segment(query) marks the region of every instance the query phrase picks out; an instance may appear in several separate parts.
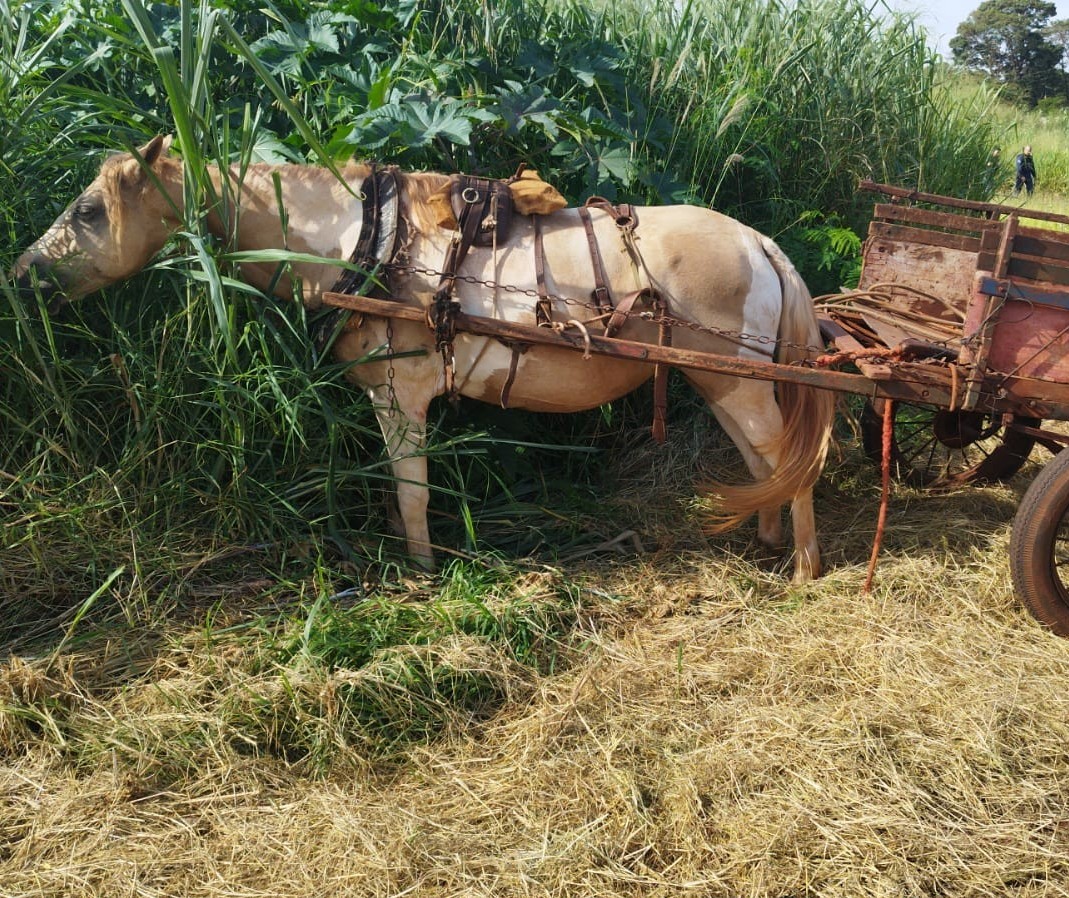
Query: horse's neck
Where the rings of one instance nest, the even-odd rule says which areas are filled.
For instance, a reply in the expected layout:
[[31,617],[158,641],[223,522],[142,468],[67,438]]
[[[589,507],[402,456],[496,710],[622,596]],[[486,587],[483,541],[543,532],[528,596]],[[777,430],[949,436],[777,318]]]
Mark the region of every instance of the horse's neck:
[[[218,169],[210,171],[213,185],[222,202],[208,215],[207,226],[213,235],[239,251],[284,250],[331,260],[348,258],[358,238],[361,216],[359,171],[347,172],[352,177],[343,183],[332,173],[312,166],[252,166],[241,176],[232,168],[225,183]],[[303,283],[305,301],[314,299],[335,280],[340,271],[328,265],[292,263],[290,267]],[[272,284],[279,295],[290,296],[292,287],[287,278],[276,284],[278,261],[242,265],[244,277],[261,290]]]

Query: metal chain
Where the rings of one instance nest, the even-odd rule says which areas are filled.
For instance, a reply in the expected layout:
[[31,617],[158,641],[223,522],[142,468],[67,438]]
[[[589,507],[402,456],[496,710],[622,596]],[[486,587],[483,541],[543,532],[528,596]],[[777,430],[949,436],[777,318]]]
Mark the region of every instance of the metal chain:
[[386,318],[386,341],[388,365],[387,372],[387,394],[390,410],[396,408],[396,396],[394,386],[395,373],[394,362],[393,339],[394,335],[393,324],[393,318]]
[[[751,342],[765,346],[778,344],[810,353],[823,354],[827,347],[781,341],[774,337],[708,326],[666,315],[658,315],[652,311],[632,312],[625,313],[625,317],[651,321],[689,330],[713,335],[739,342]],[[574,298],[552,293],[541,294],[535,289],[497,282],[491,279],[481,279],[474,276],[457,274],[455,280],[507,293],[535,298],[544,297],[568,306],[582,308],[595,312],[600,318],[601,312],[597,305]],[[390,264],[389,268],[394,271],[440,278],[444,273],[436,269],[414,265]]]
[[[626,313],[627,318],[638,318],[653,322],[663,321],[669,325],[737,341],[750,340],[762,345],[772,345],[777,344],[804,351],[819,357],[828,352],[827,347],[781,341],[766,335],[756,335],[703,325],[667,316],[659,320],[653,311],[633,312]],[[531,297],[537,299],[542,295],[565,305],[590,310],[600,316],[600,311],[596,304],[552,293],[540,294],[536,289],[519,287],[511,284],[502,284],[490,279],[482,279],[469,275],[456,274],[455,280],[512,294]],[[390,270],[440,278],[444,273],[437,269],[408,264],[392,263],[387,266]],[[910,376],[900,360],[888,357],[881,359],[881,363],[898,371],[899,382],[923,385],[924,381]]]

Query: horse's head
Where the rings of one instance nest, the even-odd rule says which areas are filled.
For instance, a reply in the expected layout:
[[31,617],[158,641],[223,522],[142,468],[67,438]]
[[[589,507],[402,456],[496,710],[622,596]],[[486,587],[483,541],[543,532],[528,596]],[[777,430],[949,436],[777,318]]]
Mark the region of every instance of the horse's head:
[[37,288],[52,309],[138,272],[163,246],[178,223],[178,212],[182,200],[180,186],[181,170],[178,161],[168,156],[169,141],[159,136],[139,150],[138,156],[126,153],[106,159],[96,179],[68,207],[51,226],[17,261],[11,274],[20,293],[31,295]]

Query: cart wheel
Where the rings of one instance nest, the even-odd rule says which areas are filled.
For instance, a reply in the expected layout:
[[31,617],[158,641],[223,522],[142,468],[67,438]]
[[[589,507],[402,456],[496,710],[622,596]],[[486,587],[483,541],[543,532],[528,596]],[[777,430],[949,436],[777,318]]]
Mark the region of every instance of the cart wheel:
[[[988,483],[1007,480],[1022,467],[1035,443],[1034,437],[1003,425],[1002,416],[979,412],[951,411],[903,403],[895,403],[894,440],[891,447],[893,475],[901,481],[928,488],[945,488],[972,483]],[[864,448],[868,456],[878,463],[882,460],[882,438],[884,399],[865,403],[860,420]],[[1039,427],[1040,419],[1014,416],[1013,423]]]
[[1069,451],[1062,451],[1046,464],[1026,492],[1014,520],[1009,548],[1012,578],[1016,594],[1034,616],[1059,636],[1069,636]]

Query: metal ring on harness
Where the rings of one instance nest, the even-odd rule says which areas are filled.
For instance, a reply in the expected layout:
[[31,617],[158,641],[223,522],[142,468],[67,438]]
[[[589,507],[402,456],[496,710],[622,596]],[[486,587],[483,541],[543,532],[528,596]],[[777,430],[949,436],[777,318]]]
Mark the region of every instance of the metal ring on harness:
[[469,204],[473,204],[479,201],[480,197],[479,191],[473,187],[466,187],[461,194],[463,201]]

